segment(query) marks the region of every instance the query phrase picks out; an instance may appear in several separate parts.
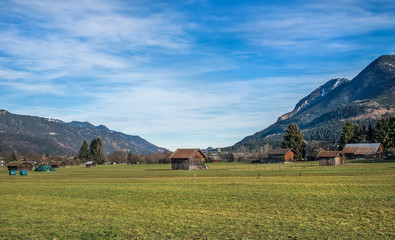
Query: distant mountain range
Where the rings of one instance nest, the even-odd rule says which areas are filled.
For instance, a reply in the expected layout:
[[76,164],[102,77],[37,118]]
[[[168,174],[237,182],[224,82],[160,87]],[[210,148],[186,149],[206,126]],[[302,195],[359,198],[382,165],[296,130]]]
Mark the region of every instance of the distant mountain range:
[[357,75],[354,79],[350,80],[344,78],[334,79],[330,80],[299,101],[291,112],[285,114],[279,117],[277,121],[267,128],[243,139],[228,149],[256,149],[266,143],[268,143],[276,147],[280,146],[283,134],[289,123],[294,122],[300,127],[307,141],[326,141],[335,143],[339,139],[341,131],[345,121],[349,120],[357,122],[375,123],[378,119],[382,117],[395,115],[395,55],[384,55],[375,60]]
[[123,133],[110,130],[103,125],[95,126],[87,122],[77,122],[75,121],[68,123],[58,120],[39,117],[13,114],[5,110],[0,110],[0,152],[9,152],[15,150],[19,152],[29,152],[33,151],[42,154],[58,154],[63,155],[70,154],[72,155],[78,152],[85,139],[89,144],[92,139],[100,136],[104,145],[104,151],[109,153],[118,150],[139,154],[161,152],[165,150],[152,144],[138,136],[127,135]]

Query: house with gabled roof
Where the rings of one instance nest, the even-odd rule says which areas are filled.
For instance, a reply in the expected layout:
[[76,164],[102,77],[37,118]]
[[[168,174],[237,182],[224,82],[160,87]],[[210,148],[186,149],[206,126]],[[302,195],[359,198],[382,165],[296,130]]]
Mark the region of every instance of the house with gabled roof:
[[268,161],[273,162],[290,162],[294,161],[294,156],[296,153],[296,151],[294,149],[290,148],[282,148],[280,149],[270,149],[267,153],[268,157]]
[[18,171],[24,170],[28,171],[32,171],[34,165],[26,161],[14,161],[7,164],[7,166],[9,171],[13,170]]
[[175,151],[170,157],[172,170],[191,170],[204,169],[205,167],[206,156],[204,155],[200,149],[196,148],[188,148],[182,149],[180,148]]
[[381,144],[382,143],[353,143],[351,144],[346,144],[342,151],[343,154],[345,155],[346,159],[381,159],[383,154],[383,148]]
[[322,166],[335,166],[344,164],[345,159],[343,154],[339,151],[322,151],[318,154],[317,158],[319,159],[319,165]]

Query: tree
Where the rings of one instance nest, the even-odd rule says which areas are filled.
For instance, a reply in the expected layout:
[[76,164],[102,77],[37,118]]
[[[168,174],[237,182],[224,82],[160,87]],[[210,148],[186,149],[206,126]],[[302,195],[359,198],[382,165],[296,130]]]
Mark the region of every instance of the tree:
[[10,162],[14,161],[18,161],[19,159],[18,153],[15,151],[14,150],[10,157]]
[[82,161],[87,161],[89,157],[89,150],[90,152],[89,146],[86,140],[84,140],[82,145],[79,151],[79,156],[78,154],[79,159],[84,160]]
[[102,141],[100,137],[93,139],[90,144],[89,155],[90,159],[98,164],[103,164],[104,162],[104,150]]
[[302,159],[305,155],[305,145],[302,132],[299,128],[295,123],[291,123],[286,130],[282,143],[282,148],[292,148],[296,151],[295,158],[298,159]]
[[118,164],[123,163],[127,163],[127,156],[125,152],[123,151],[116,151],[112,152],[109,156],[109,158],[108,156],[110,162],[116,162]]
[[378,121],[374,132],[374,141],[378,143],[381,143],[384,149],[384,153],[388,154],[388,153],[391,148],[395,148],[395,117],[386,117],[388,118],[383,118]]
[[137,155],[132,153],[128,153],[127,158],[127,163],[130,164],[138,164],[136,163],[140,162],[140,157]]
[[366,138],[368,142],[373,143],[374,141],[374,129],[372,125],[373,124],[369,124],[368,130],[367,131]]
[[342,150],[346,144],[350,142],[353,139],[355,130],[354,129],[354,125],[352,122],[348,121],[344,126],[342,132],[339,145],[339,150]]

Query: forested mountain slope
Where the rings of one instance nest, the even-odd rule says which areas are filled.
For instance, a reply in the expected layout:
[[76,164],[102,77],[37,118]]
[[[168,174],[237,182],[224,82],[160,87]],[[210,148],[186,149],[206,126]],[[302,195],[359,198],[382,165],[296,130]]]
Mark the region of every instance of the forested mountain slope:
[[281,140],[281,136],[289,123],[293,122],[297,124],[302,130],[307,141],[317,140],[322,141],[336,142],[339,138],[342,127],[346,120],[361,121],[373,123],[382,117],[395,115],[395,55],[384,55],[375,60],[359,73],[355,78],[350,81],[344,78],[334,79],[329,81],[298,102],[294,110],[280,117],[277,122],[265,129],[245,138],[229,148],[235,150],[240,148],[255,149],[265,143],[278,147]]

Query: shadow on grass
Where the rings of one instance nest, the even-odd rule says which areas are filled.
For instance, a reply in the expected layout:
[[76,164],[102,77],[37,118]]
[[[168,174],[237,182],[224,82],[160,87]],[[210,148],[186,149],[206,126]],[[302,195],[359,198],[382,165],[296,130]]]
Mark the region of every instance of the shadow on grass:
[[362,159],[360,160],[347,160],[346,163],[386,163],[395,162],[395,159],[373,159],[375,160],[371,159]]
[[146,169],[143,171],[171,171],[171,169]]

